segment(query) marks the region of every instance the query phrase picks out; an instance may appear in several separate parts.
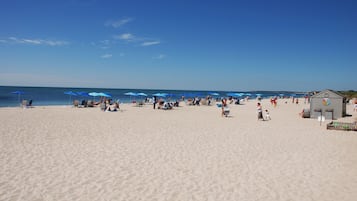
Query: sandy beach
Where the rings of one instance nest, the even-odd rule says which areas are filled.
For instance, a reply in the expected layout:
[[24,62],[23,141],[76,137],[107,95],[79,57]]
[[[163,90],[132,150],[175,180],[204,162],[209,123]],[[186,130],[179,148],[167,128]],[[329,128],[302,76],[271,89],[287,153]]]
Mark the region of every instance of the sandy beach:
[[[0,201],[7,201],[85,201],[89,200],[152,201],[233,201],[239,200],[255,201],[354,201],[357,197],[357,132],[326,130],[327,120],[321,124],[315,119],[303,119],[298,114],[304,108],[310,107],[302,102],[298,105],[280,99],[275,109],[267,99],[262,101],[263,109],[268,109],[272,119],[268,121],[257,121],[256,100],[251,100],[240,105],[230,105],[230,117],[221,117],[220,108],[213,106],[187,106],[181,103],[180,107],[169,110],[153,110],[152,105],[136,107],[130,104],[122,104],[120,112],[103,112],[96,108],[75,108],[67,106],[40,106],[28,109],[14,108],[0,108]],[[346,122],[356,121],[357,114],[349,103],[347,113],[353,115],[339,120]]]

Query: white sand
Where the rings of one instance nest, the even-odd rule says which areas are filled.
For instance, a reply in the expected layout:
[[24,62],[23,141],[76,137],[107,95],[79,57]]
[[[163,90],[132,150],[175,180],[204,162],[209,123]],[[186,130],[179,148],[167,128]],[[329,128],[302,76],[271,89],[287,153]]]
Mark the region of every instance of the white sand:
[[[306,105],[285,104],[280,100],[277,108],[273,108],[267,100],[263,100],[263,108],[270,111],[271,121],[257,121],[255,107],[256,101],[251,100],[243,105],[230,105],[231,115],[228,119],[220,116],[220,110],[215,106],[183,106],[169,111],[153,110],[151,105],[136,107],[129,105],[121,105],[122,111],[109,113],[100,111],[96,108],[38,107],[30,109],[0,108],[0,201],[24,200],[29,201],[65,201],[82,200],[169,201],[209,200],[216,201],[236,200],[287,201],[355,201],[357,197],[357,132],[326,130],[326,121],[320,126],[316,119],[301,119],[298,114]],[[348,105],[348,113],[354,116],[339,120],[353,122],[357,115],[352,110],[352,105]]]

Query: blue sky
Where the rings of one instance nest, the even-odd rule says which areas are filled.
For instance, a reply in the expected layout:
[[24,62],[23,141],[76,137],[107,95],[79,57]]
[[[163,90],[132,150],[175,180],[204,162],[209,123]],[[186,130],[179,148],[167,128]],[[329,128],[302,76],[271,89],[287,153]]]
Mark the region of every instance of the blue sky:
[[308,0],[263,0],[225,1],[159,0],[145,1],[129,0],[125,1],[95,0],[28,1],[10,0],[2,0],[0,10],[0,85],[126,88],[211,90],[290,90],[305,91],[326,89],[345,90],[357,90],[357,1],[351,0]]

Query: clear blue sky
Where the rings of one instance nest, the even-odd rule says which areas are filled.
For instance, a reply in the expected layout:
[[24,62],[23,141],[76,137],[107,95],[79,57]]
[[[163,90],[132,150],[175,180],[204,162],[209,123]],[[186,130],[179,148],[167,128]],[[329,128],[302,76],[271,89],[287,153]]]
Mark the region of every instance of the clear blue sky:
[[357,1],[353,0],[270,0],[195,1],[191,0],[126,0],[64,0],[52,1],[2,0],[0,10],[0,85],[129,88],[165,89],[230,90],[292,90],[303,91],[329,89],[342,90],[357,89]]

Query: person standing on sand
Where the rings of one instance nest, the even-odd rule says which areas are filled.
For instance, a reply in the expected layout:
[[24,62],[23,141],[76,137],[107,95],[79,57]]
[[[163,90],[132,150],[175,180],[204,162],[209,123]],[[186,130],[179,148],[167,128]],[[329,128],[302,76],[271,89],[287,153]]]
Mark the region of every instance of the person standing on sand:
[[223,98],[225,99],[222,99],[222,103],[221,108],[222,110],[221,115],[222,117],[225,116],[225,111],[224,110],[226,106],[227,108],[227,99]]
[[266,120],[271,120],[271,118],[268,110],[266,108],[265,113]]
[[257,105],[257,110],[258,120],[262,119],[264,121],[262,108],[261,103],[258,102]]
[[157,99],[156,95],[155,97],[154,95],[153,102],[153,109],[156,109]]

